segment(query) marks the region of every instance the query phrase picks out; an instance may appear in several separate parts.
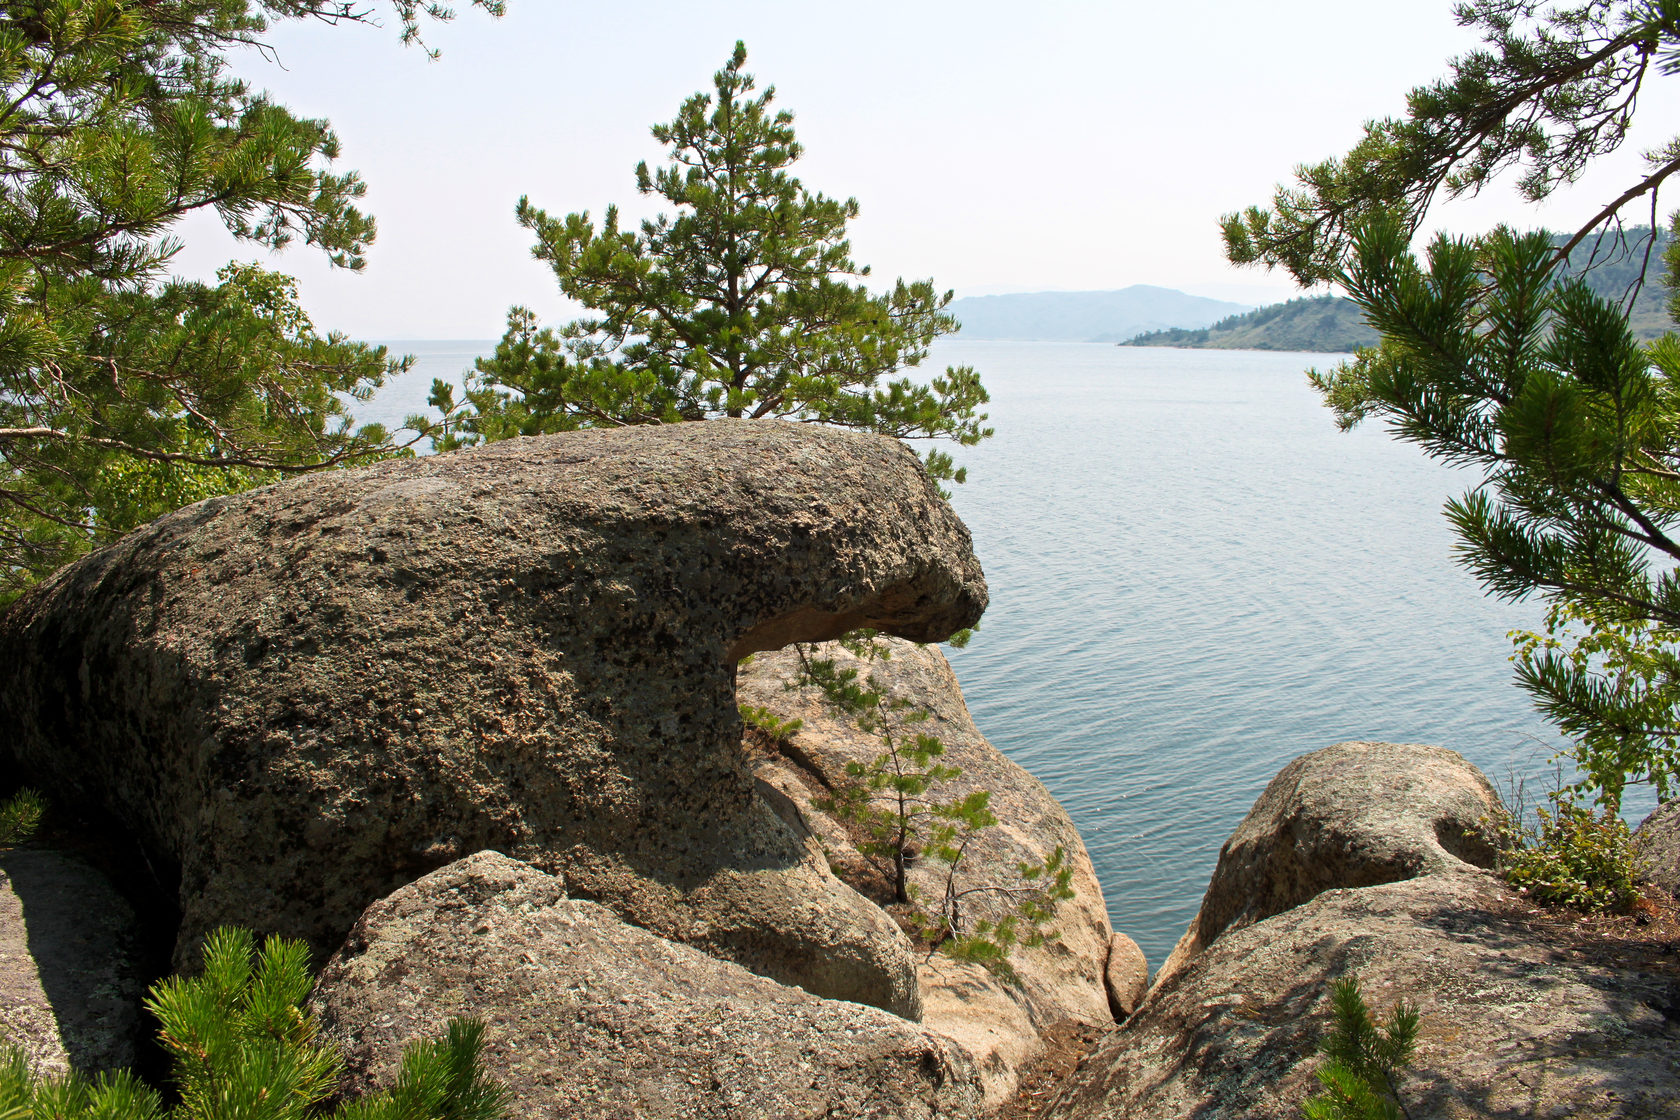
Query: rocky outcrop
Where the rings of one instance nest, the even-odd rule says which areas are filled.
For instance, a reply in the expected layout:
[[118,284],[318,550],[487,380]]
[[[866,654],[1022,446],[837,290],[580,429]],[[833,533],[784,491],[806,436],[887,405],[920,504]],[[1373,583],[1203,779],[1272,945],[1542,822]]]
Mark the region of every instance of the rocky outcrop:
[[340,1044],[347,1060],[349,1093],[357,1095],[392,1083],[405,1045],[415,1038],[439,1036],[451,1017],[479,1017],[488,1025],[485,1067],[512,1092],[511,1116],[587,1120],[798,1117],[960,1119],[978,1115],[979,1094],[972,1065],[958,1048],[940,1036],[871,1007],[816,998],[626,924],[599,904],[566,898],[558,879],[495,852],[482,852],[435,871],[370,907],[322,975],[312,999],[327,1036]]
[[978,618],[987,594],[967,533],[908,450],[894,440],[776,422],[714,422],[522,438],[477,450],[321,474],[184,508],[67,568],[0,616],[0,654],[12,677],[0,696],[1,749],[58,803],[93,803],[132,829],[154,865],[179,871],[179,961],[188,961],[203,931],[229,921],[308,940],[325,956],[370,902],[467,853],[494,847],[533,863],[633,923],[818,993],[917,1014],[913,964],[897,927],[837,880],[758,794],[741,752],[733,666],[744,654],[866,626],[933,641]]
[[20,1047],[34,1072],[55,1075],[74,1070],[88,1075],[132,1067],[140,1029],[141,971],[137,963],[134,912],[103,876],[76,857],[49,850],[0,850],[0,1044]]
[[1680,800],[1672,800],[1660,806],[1635,830],[1632,839],[1637,865],[1642,879],[1662,889],[1672,896],[1680,898]]
[[1329,994],[1335,980],[1356,975],[1378,1015],[1402,998],[1420,1006],[1421,1028],[1417,1057],[1399,1089],[1413,1120],[1459,1120],[1471,1117],[1667,1118],[1680,1098],[1680,977],[1632,968],[1612,953],[1573,943],[1544,923],[1490,872],[1468,869],[1387,884],[1324,892],[1303,905],[1223,936],[1174,978],[1156,988],[1141,1012],[1104,1040],[1044,1115],[1059,1120],[1299,1120],[1301,1103],[1316,1092],[1317,1044],[1330,1027]]
[[[885,639],[890,658],[863,663],[836,643],[820,646],[812,653],[874,677],[889,699],[908,702],[896,719],[925,710],[929,718],[899,728],[938,736],[946,748],[939,762],[961,768],[961,776],[936,787],[940,799],[956,799],[978,789],[989,790],[998,824],[983,830],[969,847],[963,863],[962,884],[1019,885],[1019,864],[1043,862],[1060,846],[1072,862],[1074,897],[1060,904],[1054,925],[1059,935],[1039,948],[1018,947],[1010,958],[1020,982],[1004,982],[981,967],[934,954],[918,970],[926,1025],[958,1041],[973,1055],[984,1077],[988,1103],[995,1106],[1014,1090],[1020,1068],[1040,1051],[1043,1031],[1063,1021],[1112,1022],[1105,977],[1111,933],[1102,892],[1081,839],[1062,808],[1037,780],[1002,755],[975,729],[953,671],[939,649]],[[804,725],[777,754],[761,759],[759,777],[784,793],[840,873],[868,891],[871,874],[843,826],[813,806],[814,797],[844,781],[848,762],[869,762],[882,752],[881,742],[834,713],[813,687],[788,689],[800,677],[797,652],[784,650],[758,656],[740,670],[738,692],[742,704],[769,709],[781,719],[801,719]],[[943,895],[943,869],[931,863],[912,868],[910,881],[933,899]],[[996,918],[1008,909],[1003,896],[974,896],[972,917]]]
[[1427,747],[1345,743],[1294,761],[1270,785],[1225,849],[1199,919],[1212,934],[1152,989],[1144,1004],[1083,1063],[1044,1115],[1062,1120],[1294,1120],[1316,1088],[1317,1046],[1329,1026],[1332,985],[1355,976],[1379,1015],[1400,999],[1418,1005],[1422,1023],[1416,1059],[1398,1087],[1413,1120],[1461,1120],[1468,1117],[1667,1117],[1680,1097],[1680,1068],[1672,1059],[1680,1039],[1680,962],[1660,952],[1642,954],[1624,942],[1586,937],[1576,922],[1535,908],[1478,863],[1485,854],[1473,828],[1490,791],[1484,778],[1454,753]]
[[1456,753],[1427,745],[1346,742],[1295,759],[1276,776],[1224,846],[1198,914],[1156,976],[1158,985],[1177,973],[1218,937],[1305,903],[1326,889],[1377,885],[1466,866],[1492,867],[1496,856],[1488,825],[1501,804],[1486,776]]

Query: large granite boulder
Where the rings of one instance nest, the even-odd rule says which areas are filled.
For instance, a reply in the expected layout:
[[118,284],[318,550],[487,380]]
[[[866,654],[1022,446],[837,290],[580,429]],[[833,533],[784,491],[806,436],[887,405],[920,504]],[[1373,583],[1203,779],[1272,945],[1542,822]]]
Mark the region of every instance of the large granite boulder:
[[12,676],[0,696],[0,752],[60,803],[94,803],[134,832],[154,866],[179,870],[178,962],[190,961],[203,932],[225,921],[306,939],[325,957],[369,902],[474,850],[496,847],[563,877],[574,894],[599,900],[628,921],[819,993],[917,1014],[912,959],[897,927],[835,878],[758,795],[742,754],[733,669],[745,654],[867,626],[932,641],[976,620],[987,594],[968,534],[908,450],[892,439],[775,422],[714,422],[525,438],[466,452],[332,472],[184,508],[67,568],[0,615],[0,655]]
[[1538,909],[1479,863],[1488,856],[1476,829],[1493,796],[1484,777],[1455,753],[1428,747],[1349,743],[1295,760],[1273,781],[1227,845],[1202,912],[1215,918],[1206,942],[1154,985],[1141,1008],[1101,1042],[1042,1115],[1059,1120],[1297,1120],[1304,1101],[1317,1092],[1318,1046],[1330,1027],[1333,983],[1355,976],[1379,1016],[1401,999],[1419,1006],[1421,1026],[1416,1059],[1398,1086],[1411,1120],[1464,1120],[1471,1117],[1669,1117],[1680,1094],[1680,965],[1671,946],[1597,935],[1575,915]]
[[[935,788],[934,795],[951,801],[978,789],[989,790],[998,824],[981,832],[967,850],[959,886],[1018,886],[1020,863],[1042,863],[1060,845],[1072,863],[1074,896],[1057,907],[1056,938],[1037,948],[1018,947],[1010,958],[1019,982],[1004,981],[978,965],[958,962],[936,952],[918,969],[925,1025],[952,1037],[973,1055],[983,1075],[988,1105],[996,1106],[1015,1090],[1020,1069],[1041,1051],[1041,1037],[1049,1027],[1072,1020],[1090,1024],[1111,1024],[1111,1002],[1105,983],[1111,932],[1102,892],[1082,841],[1062,807],[1036,779],[996,750],[976,729],[951,666],[937,648],[883,638],[889,658],[863,662],[835,642],[813,648],[811,654],[875,678],[889,699],[909,705],[896,714],[901,730],[936,735],[946,747],[940,763],[960,767],[962,775]],[[782,650],[757,656],[739,670],[738,693],[741,702],[804,723],[789,741],[760,759],[759,776],[787,796],[840,874],[870,891],[870,872],[844,827],[815,807],[813,800],[845,780],[847,763],[867,763],[882,753],[881,741],[834,712],[814,687],[792,687],[801,676],[797,651]],[[943,896],[943,867],[932,863],[913,866],[909,878],[928,898]],[[970,917],[996,919],[1009,909],[1002,895],[976,895],[969,902]],[[919,712],[929,713],[925,721],[901,722]],[[891,901],[876,889],[877,902]]]
[[1491,868],[1497,858],[1490,827],[1502,804],[1486,777],[1457,753],[1429,745],[1345,742],[1305,755],[1290,762],[1270,783],[1223,848],[1200,910],[1156,977],[1157,985],[1174,975],[1226,931],[1239,929],[1304,903],[1326,889],[1375,885],[1468,866]]
[[1676,898],[1680,898],[1680,800],[1670,800],[1659,807],[1643,821],[1632,836],[1636,862],[1642,880],[1659,888]]
[[1374,1012],[1382,1016],[1401,998],[1419,1005],[1422,1025],[1416,1059],[1398,1087],[1412,1120],[1588,1117],[1627,1120],[1671,1118],[1680,1094],[1680,966],[1577,935],[1575,921],[1539,914],[1490,872],[1467,868],[1394,883],[1326,891],[1298,907],[1226,934],[1171,979],[1155,988],[1144,1007],[1098,1046],[1043,1115],[1059,1120],[1299,1120],[1302,1102],[1317,1092],[1318,1044],[1331,1025],[1330,992],[1338,978],[1357,976]]
[[133,1066],[140,1032],[142,974],[137,955],[137,930],[133,910],[102,874],[72,855],[53,850],[0,850],[0,1044],[21,1048],[32,1069],[41,1074],[113,1072]]
[[481,852],[433,872],[369,907],[318,981],[311,1003],[346,1058],[350,1096],[391,1084],[404,1048],[414,1038],[440,1036],[452,1016],[478,1017],[487,1023],[486,1068],[512,1092],[514,1118],[741,1120],[776,1117],[959,1119],[978,1116],[979,1094],[971,1062],[947,1039],[877,1009],[815,997],[631,926],[598,904],[566,898],[558,879],[494,852]]

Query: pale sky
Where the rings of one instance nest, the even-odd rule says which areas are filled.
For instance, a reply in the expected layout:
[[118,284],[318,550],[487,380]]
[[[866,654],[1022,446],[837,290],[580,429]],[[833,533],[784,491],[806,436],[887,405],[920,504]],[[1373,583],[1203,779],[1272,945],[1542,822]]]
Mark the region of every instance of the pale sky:
[[[747,41],[750,71],[791,111],[807,155],[794,169],[808,188],[860,201],[853,255],[880,279],[928,277],[961,296],[1020,291],[1110,289],[1144,282],[1257,305],[1294,295],[1285,276],[1227,266],[1216,227],[1220,214],[1265,200],[1296,164],[1345,152],[1367,119],[1400,112],[1406,89],[1445,74],[1445,60],[1474,41],[1451,21],[1451,0],[1214,0],[1000,3],[989,0],[859,0],[846,4],[625,0],[610,6],[555,0],[508,0],[509,15],[497,22],[457,0],[459,19],[427,33],[444,55],[436,62],[397,43],[395,29],[286,25],[271,36],[280,64],[248,54],[240,72],[298,113],[330,118],[344,145],[339,167],[360,170],[381,230],[363,274],[336,272],[301,245],[265,263],[296,275],[316,326],[370,339],[486,339],[500,336],[508,305],[521,302],[558,321],[569,313],[512,212],[522,193],[555,215],[618,203],[628,217],[652,212],[634,188],[634,164],[663,155],[648,126],[670,119],[685,96],[709,86],[738,38]],[[1540,212],[1503,192],[1441,211],[1438,224],[1471,233],[1501,222],[1560,227],[1591,212],[1634,180],[1638,156],[1628,149]],[[176,230],[187,242],[174,271],[207,279],[228,258],[260,256],[220,232],[213,219],[195,218]],[[1680,130],[1680,79],[1657,78],[1649,86],[1632,149],[1651,146]]]

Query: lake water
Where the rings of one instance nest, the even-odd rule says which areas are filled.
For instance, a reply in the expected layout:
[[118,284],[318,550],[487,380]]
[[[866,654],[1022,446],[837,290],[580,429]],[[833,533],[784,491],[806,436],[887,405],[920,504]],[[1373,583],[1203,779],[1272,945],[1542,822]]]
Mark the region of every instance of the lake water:
[[[1339,360],[1325,355],[1147,349],[1071,343],[943,342],[932,362],[975,365],[992,395],[993,440],[958,454],[971,479],[954,494],[987,574],[993,602],[971,647],[950,653],[976,722],[993,743],[1040,778],[1069,811],[1089,847],[1116,928],[1133,936],[1156,967],[1193,917],[1222,844],[1272,776],[1296,755],[1351,738],[1433,743],[1461,751],[1502,788],[1512,774],[1543,779],[1556,739],[1511,681],[1507,630],[1539,626],[1541,606],[1495,602],[1451,560],[1452,539],[1440,506],[1477,479],[1439,466],[1374,426],[1340,434],[1306,382],[1303,370]],[[390,423],[421,409],[432,376],[455,378],[492,343],[393,343],[417,355],[418,366],[358,412]],[[1629,797],[1628,814],[1635,820],[1651,803]]]

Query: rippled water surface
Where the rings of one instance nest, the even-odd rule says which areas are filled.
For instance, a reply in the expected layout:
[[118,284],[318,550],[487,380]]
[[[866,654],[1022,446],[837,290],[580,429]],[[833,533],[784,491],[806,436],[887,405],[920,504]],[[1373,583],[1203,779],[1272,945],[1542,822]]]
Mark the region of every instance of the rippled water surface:
[[[995,439],[959,455],[971,474],[953,501],[971,529],[991,587],[992,605],[971,648],[950,653],[976,721],[993,742],[1045,782],[1073,816],[1095,861],[1113,920],[1158,966],[1196,910],[1222,844],[1276,770],[1297,754],[1350,738],[1429,742],[1460,750],[1503,787],[1509,772],[1540,775],[1556,740],[1510,681],[1508,629],[1536,627],[1541,608],[1492,602],[1454,563],[1441,504],[1477,480],[1436,465],[1375,427],[1339,434],[1302,373],[1334,356],[1119,348],[1105,344],[941,343],[935,362],[975,365],[991,392]],[[455,377],[488,343],[407,343],[420,365],[360,412],[389,421],[421,408],[431,376]]]

